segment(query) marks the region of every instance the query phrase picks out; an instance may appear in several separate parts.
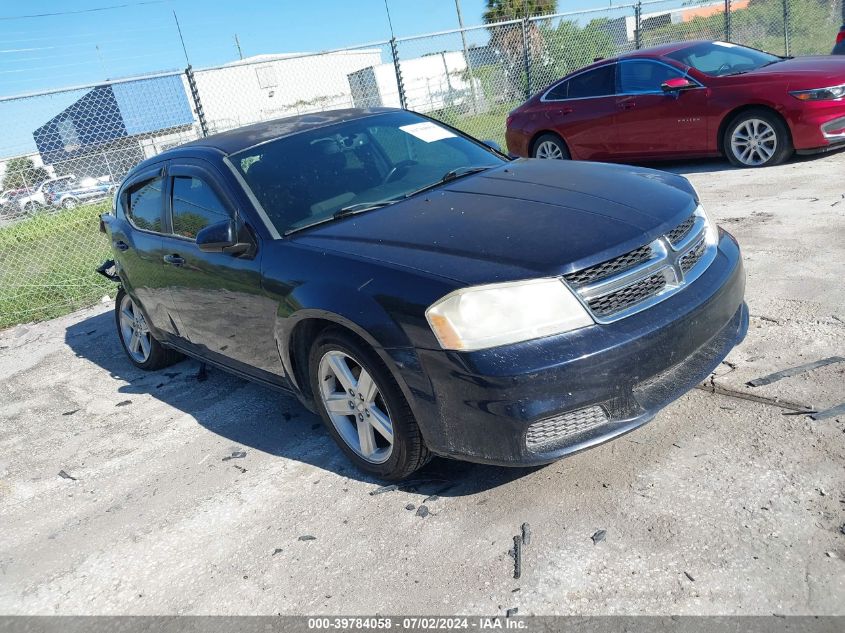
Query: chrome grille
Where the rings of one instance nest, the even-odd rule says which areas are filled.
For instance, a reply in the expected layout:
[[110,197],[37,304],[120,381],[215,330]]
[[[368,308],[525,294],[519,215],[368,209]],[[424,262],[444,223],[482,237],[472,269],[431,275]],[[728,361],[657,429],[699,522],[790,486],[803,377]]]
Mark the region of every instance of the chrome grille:
[[666,234],[666,237],[673,246],[680,243],[689,232],[693,226],[695,221],[695,215],[692,215],[674,229]]
[[596,427],[607,422],[608,418],[601,406],[592,406],[535,422],[529,426],[526,436],[526,445],[530,451],[544,445],[555,443],[567,438]]
[[588,304],[594,315],[602,317],[615,314],[658,294],[667,286],[666,276],[661,272],[635,282],[616,291],[589,301]]
[[702,239],[680,259],[680,265],[682,272],[686,274],[688,272],[699,262],[706,249],[706,241]]
[[615,258],[574,273],[569,274],[564,276],[565,280],[574,286],[585,285],[613,275],[631,268],[639,264],[649,260],[652,256],[652,251],[649,245],[644,245],[625,254]]
[[568,283],[597,323],[609,323],[629,316],[647,308],[670,296],[695,279],[708,267],[715,257],[717,246],[707,240],[708,220],[702,208],[698,206],[692,216],[670,231],[649,244],[640,247],[611,260],[564,276],[564,281]]

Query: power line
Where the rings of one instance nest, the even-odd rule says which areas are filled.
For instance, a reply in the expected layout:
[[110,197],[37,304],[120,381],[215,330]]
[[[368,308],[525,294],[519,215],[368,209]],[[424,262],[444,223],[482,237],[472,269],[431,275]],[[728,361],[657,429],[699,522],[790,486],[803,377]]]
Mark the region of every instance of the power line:
[[118,5],[114,5],[103,7],[46,13],[12,16],[0,16],[0,20],[5,21],[35,18],[52,17],[66,15],[91,13],[139,6],[159,4],[165,4],[167,0],[144,0],[140,1]]

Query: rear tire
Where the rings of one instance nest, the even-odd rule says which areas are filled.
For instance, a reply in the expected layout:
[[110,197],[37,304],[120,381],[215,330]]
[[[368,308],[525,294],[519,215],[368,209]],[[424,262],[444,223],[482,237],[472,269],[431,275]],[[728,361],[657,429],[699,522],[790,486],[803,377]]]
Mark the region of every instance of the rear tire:
[[733,119],[726,129],[723,138],[724,153],[732,164],[739,167],[754,168],[772,166],[781,164],[791,156],[794,150],[789,130],[786,124],[778,115],[763,109],[754,109],[743,112]]
[[72,209],[78,206],[78,201],[73,198],[67,198],[61,202],[61,206],[63,209],[68,210]]
[[571,156],[566,144],[558,135],[550,133],[546,133],[537,138],[533,144],[531,154],[532,158],[546,159],[569,160]]
[[184,356],[180,353],[163,346],[154,338],[147,325],[145,318],[129,295],[120,287],[115,302],[115,319],[118,336],[124,351],[132,364],[141,369],[150,371],[164,368],[182,360]]
[[360,470],[386,480],[400,480],[406,478],[429,461],[430,457],[413,414],[395,379],[376,353],[359,339],[341,328],[330,328],[320,333],[312,346],[309,356],[310,385],[316,406],[330,434],[346,455]]

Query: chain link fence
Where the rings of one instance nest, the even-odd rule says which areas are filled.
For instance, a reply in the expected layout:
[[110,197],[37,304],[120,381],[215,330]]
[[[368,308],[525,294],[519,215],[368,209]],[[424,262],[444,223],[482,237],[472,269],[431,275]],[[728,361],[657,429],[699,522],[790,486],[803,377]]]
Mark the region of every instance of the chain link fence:
[[0,98],[0,328],[53,317],[95,302],[113,288],[92,270],[110,255],[108,244],[98,230],[98,215],[108,209],[115,189],[132,166],[169,148],[215,132],[290,115],[347,107],[398,106],[430,115],[482,139],[492,139],[503,145],[506,114],[530,95],[564,75],[595,60],[666,42],[695,39],[722,39],[788,55],[829,54],[842,18],[842,0],[734,0],[694,3],[683,0],[660,0],[617,5],[606,9],[548,15],[374,43],[315,54],[261,55],[210,68],[189,69],[23,96]]

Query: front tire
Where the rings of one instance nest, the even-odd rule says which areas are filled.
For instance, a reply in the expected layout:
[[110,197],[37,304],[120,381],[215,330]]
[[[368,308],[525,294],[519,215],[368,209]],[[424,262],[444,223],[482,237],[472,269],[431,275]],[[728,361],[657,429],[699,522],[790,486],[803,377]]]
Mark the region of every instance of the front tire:
[[386,480],[400,480],[406,478],[425,464],[431,458],[412,412],[396,381],[374,351],[348,332],[338,328],[330,328],[319,334],[309,353],[310,384],[316,405],[326,427],[333,438],[350,460],[361,470]]
[[153,336],[143,314],[124,289],[120,287],[115,302],[115,319],[119,339],[124,350],[131,363],[140,369],[152,371],[169,366],[183,359],[182,354],[161,345]]
[[544,159],[569,160],[572,157],[564,141],[556,134],[546,133],[537,138],[532,147],[531,155],[533,158]]
[[77,200],[73,198],[67,198],[61,202],[61,207],[66,210],[70,210],[76,208],[78,204]]
[[729,161],[736,166],[754,168],[778,165],[788,159],[794,151],[789,131],[783,120],[775,114],[765,110],[749,110],[742,113],[727,126],[723,140],[724,151]]

